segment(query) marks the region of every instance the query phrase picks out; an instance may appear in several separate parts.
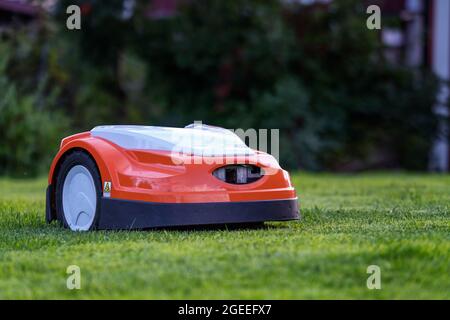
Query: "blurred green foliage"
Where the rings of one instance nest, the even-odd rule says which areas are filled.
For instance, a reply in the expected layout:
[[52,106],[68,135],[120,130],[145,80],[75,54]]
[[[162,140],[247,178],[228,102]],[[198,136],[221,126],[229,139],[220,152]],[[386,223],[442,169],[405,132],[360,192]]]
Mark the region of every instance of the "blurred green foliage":
[[[56,89],[55,101],[71,119],[72,131],[86,130],[103,123],[126,123],[183,126],[195,120],[231,128],[280,128],[280,162],[288,168],[301,167],[312,170],[354,170],[382,167],[400,167],[410,169],[424,169],[436,121],[431,111],[436,91],[436,81],[428,72],[391,64],[385,61],[378,31],[367,30],[364,6],[357,0],[334,1],[327,7],[295,4],[289,5],[274,0],[198,1],[180,2],[174,16],[154,16],[148,1],[136,1],[132,16],[124,17],[123,0],[61,0],[55,13],[41,29],[35,55],[45,52],[46,94]],[[82,12],[82,30],[70,31],[65,28],[67,16],[65,9],[70,4],[79,4]],[[21,86],[27,87],[27,78],[15,72]]]
[[[1,130],[0,141],[0,174],[8,174],[20,177],[31,176],[46,170],[59,145],[59,141],[67,129],[68,125],[68,119],[54,107],[58,93],[55,89],[50,92],[46,92],[46,78],[36,79],[32,92],[24,88],[28,86],[33,87],[33,81],[27,77],[18,85],[8,77],[8,67],[14,66],[14,71],[20,73],[20,68],[27,65],[24,63],[16,66],[14,54],[21,53],[20,61],[25,63],[28,50],[21,48],[17,50],[11,50],[14,46],[4,42],[0,46],[0,126]],[[15,78],[21,78],[17,73]],[[24,47],[30,43],[23,43]]]

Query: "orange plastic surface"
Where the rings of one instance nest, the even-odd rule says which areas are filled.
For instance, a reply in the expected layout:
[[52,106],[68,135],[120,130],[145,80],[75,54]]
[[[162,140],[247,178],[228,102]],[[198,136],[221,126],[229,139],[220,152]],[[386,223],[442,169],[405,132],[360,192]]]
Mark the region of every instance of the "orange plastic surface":
[[[237,201],[247,201],[292,199],[296,198],[296,192],[292,186],[288,173],[280,167],[275,159],[270,155],[260,152],[253,156],[244,157],[206,158],[195,157],[188,155],[179,155],[174,162],[170,152],[153,150],[126,150],[107,140],[91,136],[90,132],[85,132],[68,137],[62,140],[60,148],[51,165],[48,180],[49,184],[53,184],[55,170],[62,155],[68,151],[75,148],[84,149],[93,157],[97,164],[102,180],[102,187],[107,181],[112,183],[111,198],[154,202],[175,203],[220,202]],[[243,163],[252,163],[262,168],[266,174],[260,179],[252,183],[240,185],[230,184],[217,179],[212,173],[216,168],[229,164]],[[223,163],[216,163],[221,159]]]

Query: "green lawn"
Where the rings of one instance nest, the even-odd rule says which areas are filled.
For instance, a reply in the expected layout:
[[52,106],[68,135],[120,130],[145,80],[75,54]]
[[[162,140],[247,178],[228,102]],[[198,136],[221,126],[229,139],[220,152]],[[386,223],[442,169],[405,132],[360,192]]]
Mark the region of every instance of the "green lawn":
[[[308,174],[301,173],[293,176],[301,201],[303,219],[299,222],[269,223],[262,229],[220,230],[103,232],[74,233],[44,222],[45,179],[17,181],[0,178],[0,298],[143,298],[154,299],[177,298],[206,298],[210,299],[231,298],[297,299],[336,298],[388,299],[393,298],[450,298],[450,176],[391,173],[352,175]],[[381,267],[382,290],[368,290],[366,286],[366,267],[373,264]],[[66,267],[75,264],[81,268],[82,290],[67,290],[66,285]]]

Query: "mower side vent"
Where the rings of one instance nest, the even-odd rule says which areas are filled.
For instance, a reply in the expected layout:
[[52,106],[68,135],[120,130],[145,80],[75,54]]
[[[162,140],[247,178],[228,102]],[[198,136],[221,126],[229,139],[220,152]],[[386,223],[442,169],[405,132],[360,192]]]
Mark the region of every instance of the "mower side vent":
[[217,169],[213,172],[213,175],[220,180],[232,184],[246,184],[254,182],[260,179],[263,175],[261,168],[253,165],[229,165],[227,166],[221,167]]

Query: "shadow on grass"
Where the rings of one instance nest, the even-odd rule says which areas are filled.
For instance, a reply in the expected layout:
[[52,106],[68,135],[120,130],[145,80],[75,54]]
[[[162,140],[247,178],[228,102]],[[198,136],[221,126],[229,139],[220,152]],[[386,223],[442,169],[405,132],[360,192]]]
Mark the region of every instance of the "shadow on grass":
[[[169,232],[193,232],[191,233],[206,231],[243,231],[266,230],[277,230],[289,228],[287,224],[283,222],[273,222],[269,224],[263,222],[247,223],[218,224],[202,225],[194,225],[178,226],[164,227],[140,228],[105,230],[101,229],[93,230],[86,232],[70,231],[69,229],[65,228],[57,221],[54,221],[50,224],[44,223],[31,226],[30,225],[22,226],[12,225],[7,228],[7,230],[11,230],[43,234],[51,234],[54,232],[63,234],[67,233],[76,235],[89,234],[93,235],[98,234],[113,234],[125,232],[128,233],[143,233],[155,231],[156,232],[162,231]],[[0,228],[1,231],[4,228]]]
[[201,225],[182,226],[166,227],[153,228],[139,229],[139,231],[194,231],[192,232],[201,231],[234,231],[251,230],[255,230],[272,229],[280,227],[278,225],[277,227],[270,225],[268,225],[263,222],[257,222],[253,223],[243,223],[223,224]]

